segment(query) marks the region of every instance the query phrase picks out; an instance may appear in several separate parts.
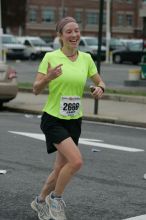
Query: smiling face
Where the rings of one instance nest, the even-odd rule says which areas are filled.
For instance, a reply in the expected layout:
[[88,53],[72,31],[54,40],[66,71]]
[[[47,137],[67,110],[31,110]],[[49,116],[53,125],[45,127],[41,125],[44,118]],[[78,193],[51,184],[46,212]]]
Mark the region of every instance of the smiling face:
[[65,47],[69,49],[73,49],[77,48],[80,41],[80,32],[78,24],[74,22],[69,22],[71,23],[68,23],[64,26],[61,34],[60,33],[60,38],[63,43],[63,47]]

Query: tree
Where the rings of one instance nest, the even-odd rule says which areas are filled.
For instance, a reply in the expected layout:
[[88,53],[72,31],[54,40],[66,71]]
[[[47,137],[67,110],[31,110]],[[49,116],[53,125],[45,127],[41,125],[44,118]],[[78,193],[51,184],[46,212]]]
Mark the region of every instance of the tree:
[[26,9],[26,0],[1,0],[2,16],[2,24],[3,32],[5,33],[8,27],[13,33],[13,31],[18,33],[19,28],[25,29],[25,25]]

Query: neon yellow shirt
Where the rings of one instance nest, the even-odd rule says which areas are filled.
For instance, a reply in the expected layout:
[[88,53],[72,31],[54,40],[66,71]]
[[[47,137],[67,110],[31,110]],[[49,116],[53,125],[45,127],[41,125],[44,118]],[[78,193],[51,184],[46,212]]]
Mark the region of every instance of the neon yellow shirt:
[[83,116],[83,112],[82,114],[81,100],[83,93],[87,78],[92,76],[97,73],[97,69],[95,64],[90,55],[86,53],[79,51],[78,57],[76,61],[72,61],[66,57],[60,49],[59,49],[52,52],[48,52],[44,57],[39,66],[38,72],[43,74],[47,74],[48,63],[50,63],[52,69],[53,68],[60,64],[64,64],[61,67],[63,73],[58,77],[50,82],[49,82],[48,86],[49,92],[48,98],[43,110],[49,114],[61,119],[76,119]]

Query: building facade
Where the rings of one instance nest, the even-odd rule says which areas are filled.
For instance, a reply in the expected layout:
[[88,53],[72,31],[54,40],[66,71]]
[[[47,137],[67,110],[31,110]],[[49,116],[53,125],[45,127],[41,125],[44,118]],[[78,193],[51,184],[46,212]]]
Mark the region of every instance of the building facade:
[[143,33],[144,45],[146,48],[146,0],[143,0],[141,4],[140,15],[141,19],[142,17],[143,23]]
[[[82,35],[98,36],[99,20],[99,13],[100,0],[26,0],[25,15],[25,23],[22,27],[22,33],[25,35],[29,35],[40,36],[47,41],[51,41],[56,35],[55,29],[56,23],[61,17],[68,16],[74,16],[79,23]],[[112,37],[123,38],[142,38],[143,30],[143,20],[140,14],[143,0],[111,0],[110,21],[110,31]],[[107,35],[106,34],[106,0],[104,4],[103,21],[103,36]],[[16,29],[14,34],[18,35],[19,33]]]

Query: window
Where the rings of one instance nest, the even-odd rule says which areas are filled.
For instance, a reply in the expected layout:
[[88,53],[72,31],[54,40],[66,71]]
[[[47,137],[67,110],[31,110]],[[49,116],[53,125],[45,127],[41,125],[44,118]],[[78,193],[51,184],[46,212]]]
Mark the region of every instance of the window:
[[30,22],[36,22],[37,14],[37,13],[36,9],[32,9],[34,8],[30,9],[29,8],[28,19]]
[[31,46],[30,42],[27,40],[24,42],[24,45],[29,46]]
[[135,43],[130,43],[128,44],[128,48],[132,51],[142,51],[143,47],[143,44],[142,43],[138,43],[134,42]]
[[131,15],[126,15],[126,22],[128,26],[132,26],[133,22],[133,16]]
[[106,12],[103,12],[103,24],[106,24]]
[[45,41],[40,38],[34,38],[36,39],[31,39],[31,44],[34,46],[46,46],[46,43],[44,42]]
[[50,22],[54,21],[54,11],[52,9],[46,8],[44,10],[43,8],[42,15],[42,21],[46,22]]
[[84,40],[80,40],[79,46],[85,46],[85,45],[83,41]]
[[87,12],[87,24],[89,24],[93,25],[97,24],[97,19],[98,21],[97,16],[97,12]]
[[76,11],[75,13],[75,17],[78,23],[81,23],[81,19],[82,21],[81,16],[81,12],[80,11]]
[[131,4],[132,2],[133,4],[133,0],[126,0],[126,2]]
[[11,36],[2,36],[2,43],[5,44],[18,44],[18,41],[16,37],[9,35]]
[[98,41],[96,37],[88,37],[90,38],[86,38],[86,41],[87,45],[92,46],[99,44],[98,43]]
[[117,17],[117,25],[120,26],[124,26],[124,25],[125,21],[124,23],[125,18],[124,20],[124,15],[122,14],[118,14]]

